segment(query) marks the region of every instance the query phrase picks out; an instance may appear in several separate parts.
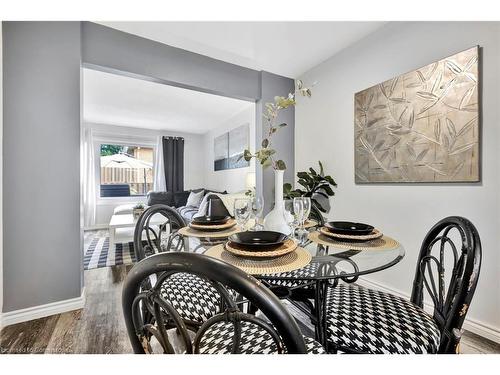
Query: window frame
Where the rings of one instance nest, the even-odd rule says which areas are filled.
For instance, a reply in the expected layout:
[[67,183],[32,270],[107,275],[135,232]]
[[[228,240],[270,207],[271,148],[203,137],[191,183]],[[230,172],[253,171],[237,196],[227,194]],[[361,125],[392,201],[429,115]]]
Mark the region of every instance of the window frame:
[[102,144],[107,144],[134,147],[132,146],[150,148],[153,150],[153,185],[156,185],[156,177],[157,159],[156,161],[157,146],[156,142],[152,140],[143,139],[139,137],[131,136],[102,136],[96,136],[93,141],[95,170],[95,187],[96,203],[99,205],[113,204],[114,205],[121,203],[125,204],[135,202],[146,200],[146,195],[134,195],[118,197],[101,197],[100,192],[101,179],[100,162],[100,150]]

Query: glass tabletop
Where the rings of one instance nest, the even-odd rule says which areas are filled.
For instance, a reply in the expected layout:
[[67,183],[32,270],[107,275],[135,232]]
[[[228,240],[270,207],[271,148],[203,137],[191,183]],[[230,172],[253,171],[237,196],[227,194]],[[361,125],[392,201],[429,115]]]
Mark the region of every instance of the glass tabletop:
[[[386,269],[396,264],[402,260],[405,254],[404,246],[400,245],[390,249],[377,249],[351,250],[335,248],[331,245],[327,247],[313,242],[309,242],[301,247],[308,251],[312,256],[311,262],[305,267],[293,271],[287,272],[270,274],[252,275],[257,278],[267,280],[277,280],[300,281],[304,283],[321,280],[336,279],[340,278],[347,281],[355,281],[359,276],[376,272]],[[225,240],[218,239],[218,241],[202,241],[199,243],[190,242],[190,251],[194,251],[202,253],[207,249],[219,243],[223,243]]]
[[312,259],[308,265],[300,269],[294,271],[282,273],[259,275],[259,278],[270,280],[298,280],[306,282],[310,281],[341,278],[352,281],[359,276],[380,271],[390,267],[396,264],[402,260],[405,254],[404,248],[400,245],[392,249],[377,250],[373,249],[361,250],[356,250],[336,249],[331,246],[327,248],[312,242],[303,247],[311,253]]

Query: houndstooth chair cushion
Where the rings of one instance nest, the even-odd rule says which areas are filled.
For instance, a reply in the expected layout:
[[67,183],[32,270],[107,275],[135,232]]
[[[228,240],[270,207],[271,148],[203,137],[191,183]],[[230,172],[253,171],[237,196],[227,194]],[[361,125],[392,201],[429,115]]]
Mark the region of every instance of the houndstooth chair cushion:
[[[281,277],[286,278],[294,277],[298,278],[302,277],[308,277],[313,278],[318,273],[319,263],[309,263],[308,265],[300,269],[282,273],[272,274],[272,276],[277,278]],[[301,280],[284,279],[276,280],[278,279],[274,279],[266,281],[271,285],[280,286],[291,288],[299,287],[304,284],[307,284],[307,281]],[[303,288],[312,288],[312,285],[307,285]]]
[[377,354],[388,353],[436,353],[438,349],[440,340],[440,331],[432,318],[419,307],[404,299],[390,294],[351,285],[340,285],[334,288],[329,288],[326,298],[326,333],[329,346],[336,348]]
[[166,279],[161,287],[162,296],[174,307],[182,318],[198,323],[202,323],[209,319],[220,311],[221,298],[219,294],[210,283],[195,275],[186,273],[177,273]]
[[[234,333],[234,323],[222,321],[214,324],[207,329],[200,341],[199,348],[200,354],[230,354],[232,348]],[[277,354],[277,348],[276,344],[269,333],[259,326],[253,323],[246,321],[241,321],[242,328],[240,346],[240,354]],[[314,339],[304,336],[307,352],[309,354],[325,354],[324,348],[317,342]]]

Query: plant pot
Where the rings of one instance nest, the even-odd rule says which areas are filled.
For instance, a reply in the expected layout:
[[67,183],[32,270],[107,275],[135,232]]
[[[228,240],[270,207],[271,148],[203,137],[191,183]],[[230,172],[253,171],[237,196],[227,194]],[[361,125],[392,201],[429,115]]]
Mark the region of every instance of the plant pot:
[[264,229],[268,231],[274,231],[283,233],[287,235],[291,234],[291,230],[284,218],[284,211],[283,188],[283,180],[284,170],[275,170],[275,204],[273,209],[265,216],[264,221]]

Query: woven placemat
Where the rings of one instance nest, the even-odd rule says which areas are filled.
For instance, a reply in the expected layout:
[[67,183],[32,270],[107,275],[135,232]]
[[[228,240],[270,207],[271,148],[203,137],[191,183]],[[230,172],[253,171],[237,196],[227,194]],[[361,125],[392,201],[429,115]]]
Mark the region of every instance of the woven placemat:
[[233,227],[237,224],[235,220],[231,218],[227,222],[223,224],[211,225],[203,225],[192,223],[188,224],[191,228],[204,231],[204,230],[208,231],[228,229]]
[[319,223],[315,220],[310,219],[308,220],[304,223],[304,228],[306,229],[314,227],[318,225]]
[[383,237],[383,233],[378,230],[379,229],[374,229],[372,233],[368,235],[349,235],[334,233],[330,232],[326,227],[320,227],[318,230],[324,235],[328,237],[330,237],[337,241],[348,240],[352,240],[367,241],[377,239]]
[[250,251],[242,246],[235,244],[230,241],[225,244],[225,249],[231,253],[236,255],[243,256],[260,258],[264,257],[268,257],[281,256],[291,252],[295,250],[298,246],[297,242],[291,239],[287,239],[285,242],[278,247],[271,250],[265,251]]
[[380,238],[372,240],[360,242],[356,242],[340,241],[334,239],[326,236],[317,231],[309,233],[308,237],[311,241],[321,245],[328,246],[336,248],[354,250],[388,250],[397,248],[401,246],[399,242],[385,235]]
[[217,231],[202,231],[194,229],[187,226],[178,230],[178,233],[182,235],[187,237],[208,238],[224,238],[228,237],[233,234],[241,232],[240,228],[236,226],[229,229]]
[[204,254],[224,261],[232,265],[237,267],[251,275],[269,274],[287,272],[302,268],[309,264],[312,258],[311,254],[306,250],[298,246],[294,251],[280,257],[271,259],[264,259],[258,260],[245,258],[234,255],[225,250],[223,245],[221,244],[208,249]]

